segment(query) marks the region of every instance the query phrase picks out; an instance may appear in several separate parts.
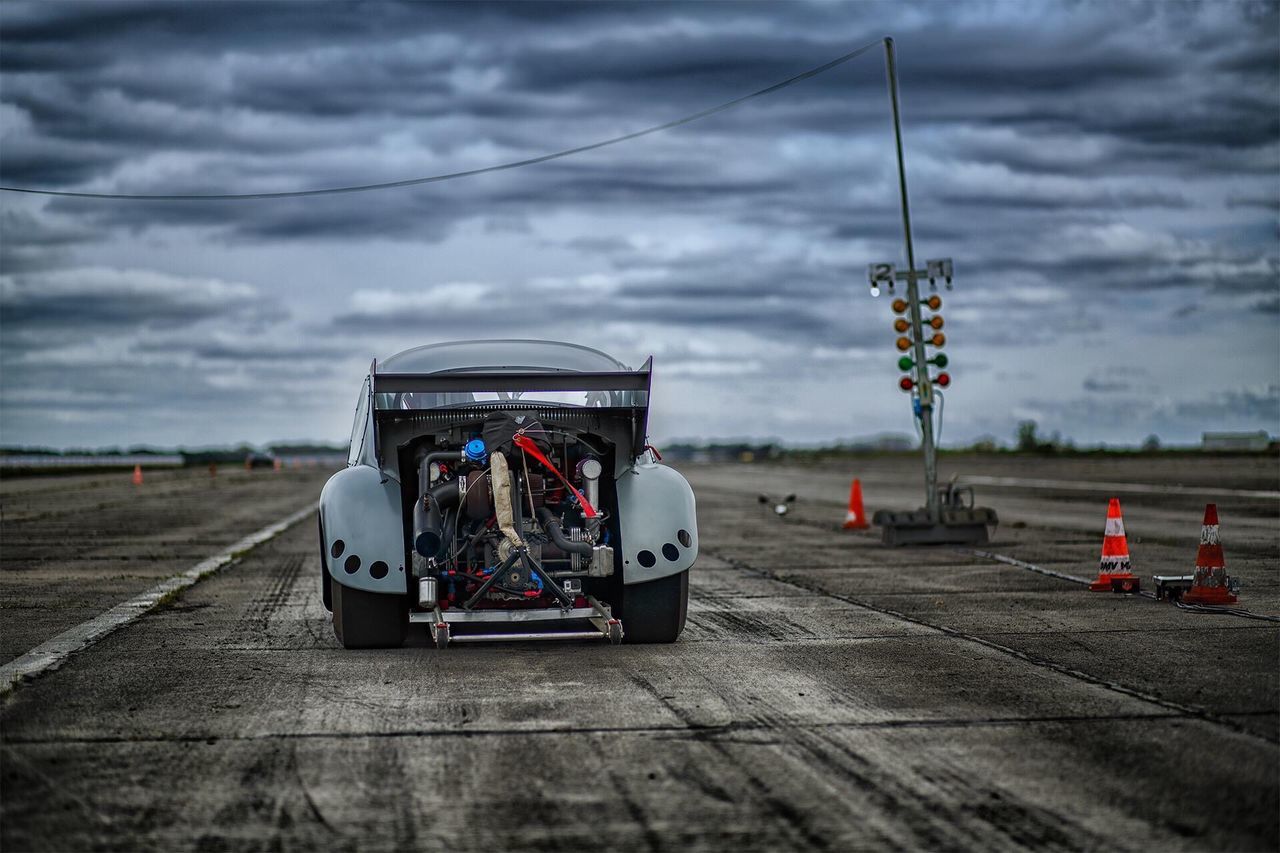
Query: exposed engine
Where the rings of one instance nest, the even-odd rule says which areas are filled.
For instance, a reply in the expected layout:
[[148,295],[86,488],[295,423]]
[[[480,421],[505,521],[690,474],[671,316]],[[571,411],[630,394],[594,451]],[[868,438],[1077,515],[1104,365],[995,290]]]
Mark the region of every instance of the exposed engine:
[[548,429],[528,414],[498,411],[480,423],[457,426],[402,452],[411,464],[400,469],[416,471],[416,481],[401,484],[413,502],[409,534],[418,605],[424,609],[459,607],[467,609],[582,606],[587,584],[615,573],[610,510],[602,505],[601,477],[612,463],[612,448],[605,439],[566,429]]

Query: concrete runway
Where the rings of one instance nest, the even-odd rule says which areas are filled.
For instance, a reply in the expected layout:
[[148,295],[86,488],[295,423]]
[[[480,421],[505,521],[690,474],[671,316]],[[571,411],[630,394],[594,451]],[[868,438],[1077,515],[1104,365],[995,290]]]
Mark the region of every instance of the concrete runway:
[[[916,505],[920,491],[915,460],[880,459],[811,466],[683,466],[698,495],[702,553],[692,577],[688,628],[676,645],[611,647],[604,643],[429,647],[420,629],[400,651],[342,651],[319,599],[315,525],[312,516],[166,604],[6,695],[0,714],[0,845],[6,850],[128,849],[191,850],[338,849],[560,850],[809,849],[1276,849],[1280,842],[1280,624],[1189,612],[1142,598],[1090,593],[1077,585],[947,548],[885,550],[872,537],[839,530],[851,475],[862,475],[869,508]],[[0,481],[0,662],[15,656],[316,499],[322,472],[162,474],[134,491],[126,474]],[[1218,499],[1228,569],[1244,581],[1241,606],[1280,616],[1280,500],[1213,492],[1277,489],[1277,459],[1054,461],[1002,457],[946,459],[944,474],[1152,485],[1152,492],[1121,495],[1136,569],[1142,574],[1191,571],[1205,501]],[[1087,485],[1059,490],[1003,485],[978,488],[1004,522],[989,550],[1072,575],[1094,574],[1108,495]],[[799,494],[794,514],[778,520],[756,504],[756,493]]]

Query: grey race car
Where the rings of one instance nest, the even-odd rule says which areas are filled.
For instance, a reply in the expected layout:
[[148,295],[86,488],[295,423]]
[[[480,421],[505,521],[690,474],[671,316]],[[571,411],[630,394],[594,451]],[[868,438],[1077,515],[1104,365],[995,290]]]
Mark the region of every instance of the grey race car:
[[694,494],[682,475],[662,464],[646,439],[652,358],[636,372],[600,351],[565,343],[503,340],[436,344],[408,350],[373,365],[358,398],[347,467],[329,479],[320,496],[321,588],[339,640],[348,648],[400,646],[411,623],[425,623],[439,648],[456,641],[591,638],[633,642],[673,642],[685,625],[689,570],[699,553]]

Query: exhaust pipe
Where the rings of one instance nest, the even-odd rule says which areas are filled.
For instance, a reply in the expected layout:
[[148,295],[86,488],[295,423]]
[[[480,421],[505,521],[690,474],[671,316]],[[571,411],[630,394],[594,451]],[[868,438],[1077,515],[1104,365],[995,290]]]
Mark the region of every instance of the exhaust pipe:
[[[600,506],[599,499],[599,480],[603,472],[602,463],[594,457],[587,457],[578,464],[578,472],[585,486],[585,497],[590,505],[598,510]],[[598,540],[600,519],[597,515],[596,517],[586,519],[586,527],[593,542]]]
[[[440,557],[444,544],[442,509],[457,506],[461,497],[464,480],[456,478],[421,491],[419,499],[414,503],[413,520],[413,541],[415,551],[425,558],[434,559]],[[423,477],[429,476],[425,471],[425,465]]]

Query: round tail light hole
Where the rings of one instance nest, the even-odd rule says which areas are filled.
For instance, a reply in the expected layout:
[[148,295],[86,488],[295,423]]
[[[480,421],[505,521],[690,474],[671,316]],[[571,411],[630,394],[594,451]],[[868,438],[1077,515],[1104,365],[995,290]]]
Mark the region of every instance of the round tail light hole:
[[387,576],[389,569],[388,565],[382,561],[375,561],[370,567],[369,571],[371,576],[376,579],[381,579]]
[[692,541],[691,533],[684,529],[680,529],[677,534],[677,540],[679,541],[680,545],[686,548],[691,547]]
[[345,571],[350,574],[353,574],[360,569],[361,562],[358,556],[353,554],[347,558],[344,564]]
[[343,540],[338,539],[333,542],[330,550],[332,557],[336,559],[341,556],[345,549],[345,544]]
[[638,562],[645,568],[652,568],[656,563],[656,557],[650,550],[642,550],[637,555]]
[[665,543],[662,548],[662,554],[668,561],[673,562],[679,559],[679,549],[672,543]]

